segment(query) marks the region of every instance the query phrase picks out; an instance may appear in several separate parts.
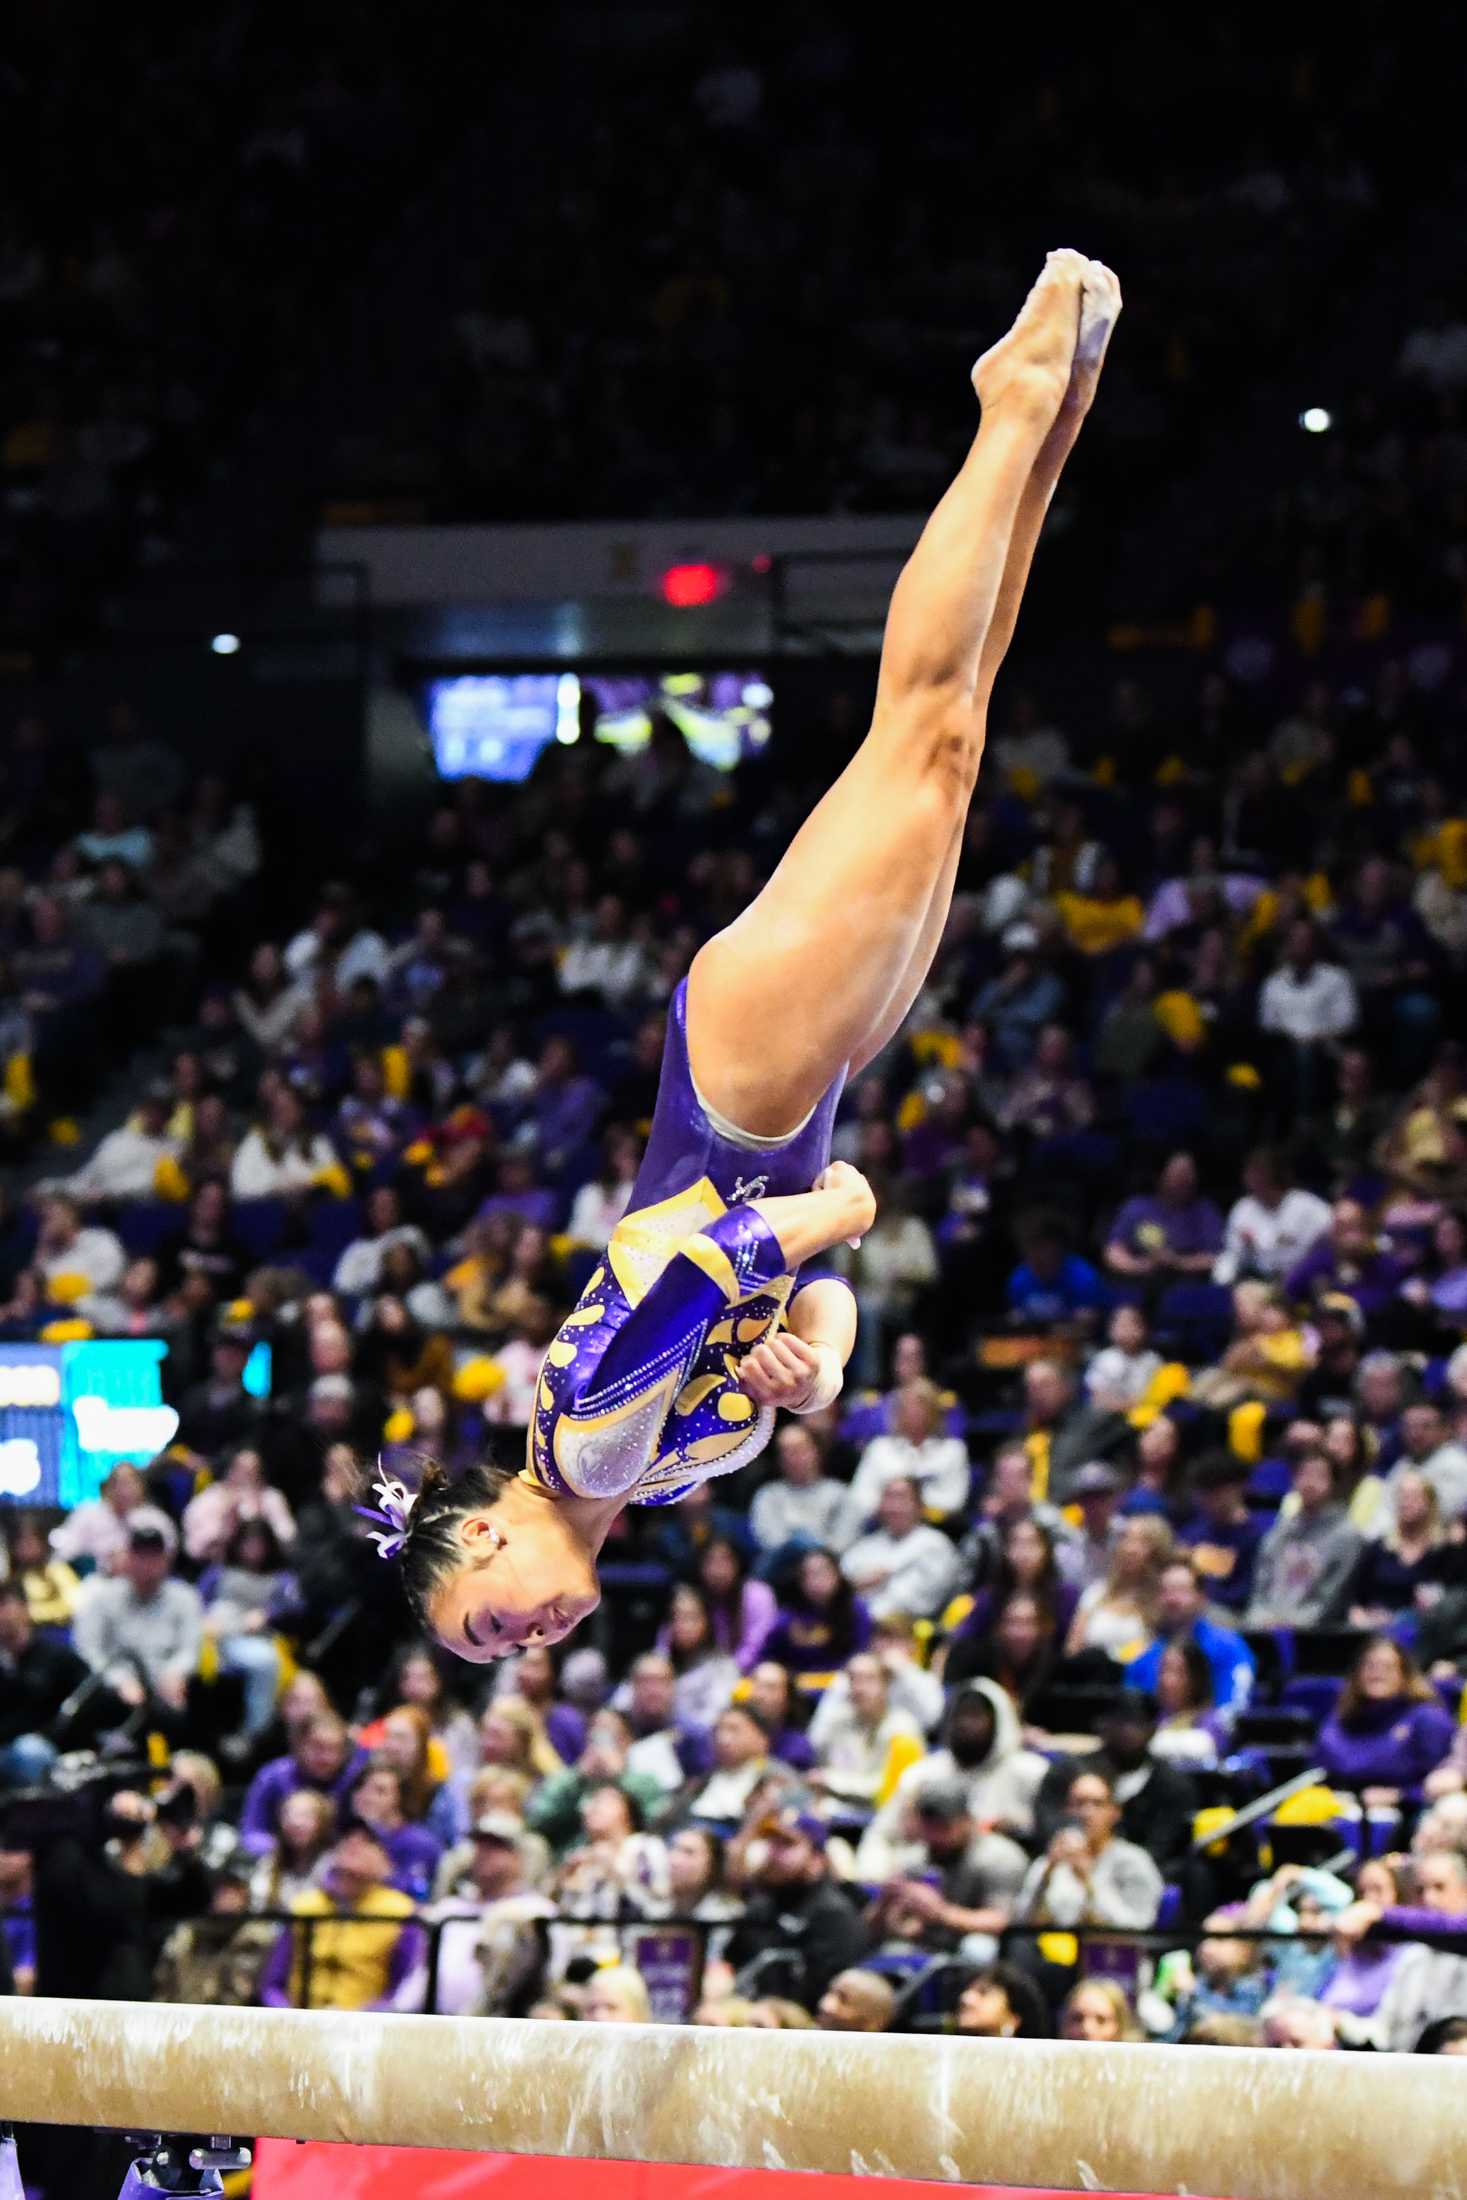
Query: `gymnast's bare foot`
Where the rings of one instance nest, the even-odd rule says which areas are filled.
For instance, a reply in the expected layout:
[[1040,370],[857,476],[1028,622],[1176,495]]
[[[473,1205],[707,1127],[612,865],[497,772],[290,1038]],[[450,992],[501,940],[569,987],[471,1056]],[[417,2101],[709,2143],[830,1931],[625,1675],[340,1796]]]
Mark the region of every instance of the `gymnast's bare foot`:
[[1008,413],[1045,434],[1058,415],[1070,385],[1080,329],[1083,285],[1091,264],[1079,252],[1064,250],[1051,253],[1009,333],[980,357],[972,371],[972,380],[986,416]]
[[1121,287],[1113,271],[1097,260],[1087,261],[1081,283],[1079,334],[1071,364],[1070,378],[1061,409],[1062,416],[1079,424],[1093,402],[1110,337],[1122,307]]

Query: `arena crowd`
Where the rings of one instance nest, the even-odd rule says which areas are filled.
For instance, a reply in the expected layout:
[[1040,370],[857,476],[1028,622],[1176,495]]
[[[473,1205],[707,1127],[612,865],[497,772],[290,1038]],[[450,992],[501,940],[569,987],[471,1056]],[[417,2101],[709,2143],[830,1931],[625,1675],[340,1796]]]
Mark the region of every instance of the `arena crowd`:
[[[1467,2019],[1467,1130],[1467,831],[1455,675],[1385,651],[1282,660],[1270,684],[1210,661],[1182,701],[1141,667],[1081,715],[1013,691],[995,727],[943,954],[907,1028],[844,1100],[835,1143],[877,1186],[879,1220],[849,1264],[862,1330],[843,1396],[824,1414],[786,1422],[757,1466],[671,1509],[627,1513],[605,1551],[603,1609],[570,1645],[480,1672],[434,1658],[354,1514],[361,1464],[518,1457],[543,1349],[624,1214],[654,1097],[666,1004],[698,941],[746,903],[820,785],[797,726],[731,778],[700,765],[667,725],[640,754],[557,748],[519,789],[463,784],[421,823],[396,870],[334,881],[299,906],[272,876],[269,832],[242,791],[188,773],[124,708],[84,758],[27,718],[8,740],[16,805],[0,885],[8,1135],[34,1180],[0,1233],[0,1342],[162,1338],[177,1437],[62,1518],[8,1503],[0,1619],[0,1776],[14,1795],[63,1787],[80,1749],[168,1766],[0,1852],[1,1943],[17,1990],[710,2022],[1461,2051]],[[55,1135],[102,1033],[153,1036],[155,1072],[90,1152]],[[1239,1834],[1230,1812],[1301,1772],[1315,1777]],[[833,674],[826,744],[856,730],[851,695]]]

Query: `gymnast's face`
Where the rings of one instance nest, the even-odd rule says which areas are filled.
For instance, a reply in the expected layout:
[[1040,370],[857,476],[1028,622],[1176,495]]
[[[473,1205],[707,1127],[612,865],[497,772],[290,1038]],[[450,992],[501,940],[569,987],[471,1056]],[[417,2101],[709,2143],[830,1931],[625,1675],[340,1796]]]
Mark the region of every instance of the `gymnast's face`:
[[458,1525],[464,1563],[435,1590],[429,1606],[435,1635],[443,1647],[469,1662],[485,1663],[532,1645],[552,1645],[563,1640],[600,1602],[592,1566],[558,1532],[554,1519],[522,1518],[504,1500],[491,1511],[467,1515]]

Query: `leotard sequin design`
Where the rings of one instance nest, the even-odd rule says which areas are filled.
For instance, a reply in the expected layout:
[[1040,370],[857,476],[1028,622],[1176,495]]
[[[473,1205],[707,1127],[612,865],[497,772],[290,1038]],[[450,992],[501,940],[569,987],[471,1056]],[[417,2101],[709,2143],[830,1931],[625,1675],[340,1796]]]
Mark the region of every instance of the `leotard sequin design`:
[[636,1504],[670,1504],[702,1480],[733,1472],[755,1457],[768,1440],[774,1417],[736,1386],[739,1362],[756,1344],[779,1327],[795,1292],[827,1269],[811,1263],[792,1275],[776,1236],[747,1202],[808,1190],[829,1159],[832,1125],[843,1079],[832,1085],[803,1125],[784,1142],[753,1141],[713,1118],[694,1086],[688,1055],[685,982],[671,1004],[654,1121],[631,1201],[603,1259],[545,1355],[530,1436],[528,1472],[553,1492],[591,1497],[630,1494]]

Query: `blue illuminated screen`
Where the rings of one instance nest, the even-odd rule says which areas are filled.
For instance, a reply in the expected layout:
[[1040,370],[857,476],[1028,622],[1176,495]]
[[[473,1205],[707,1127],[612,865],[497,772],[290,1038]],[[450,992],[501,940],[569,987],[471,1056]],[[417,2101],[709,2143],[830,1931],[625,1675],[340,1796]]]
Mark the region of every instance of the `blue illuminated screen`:
[[528,776],[540,754],[554,741],[571,747],[581,739],[587,716],[594,740],[633,754],[649,743],[654,713],[664,715],[682,734],[694,756],[722,772],[762,749],[769,739],[772,691],[761,673],[725,672],[577,676],[573,673],[465,675],[429,682],[426,693],[427,720],[439,776],[519,782]]

